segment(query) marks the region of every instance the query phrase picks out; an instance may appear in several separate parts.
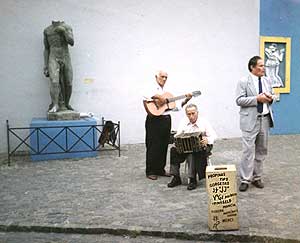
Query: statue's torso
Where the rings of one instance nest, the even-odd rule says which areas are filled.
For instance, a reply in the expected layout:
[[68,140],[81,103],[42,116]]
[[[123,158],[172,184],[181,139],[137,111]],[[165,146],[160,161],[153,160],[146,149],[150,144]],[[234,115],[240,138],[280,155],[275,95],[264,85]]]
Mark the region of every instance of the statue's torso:
[[47,41],[49,45],[50,55],[50,57],[61,58],[65,58],[63,57],[69,56],[68,44],[63,34],[56,31],[57,26],[55,26],[51,25],[45,29],[45,38],[47,38]]

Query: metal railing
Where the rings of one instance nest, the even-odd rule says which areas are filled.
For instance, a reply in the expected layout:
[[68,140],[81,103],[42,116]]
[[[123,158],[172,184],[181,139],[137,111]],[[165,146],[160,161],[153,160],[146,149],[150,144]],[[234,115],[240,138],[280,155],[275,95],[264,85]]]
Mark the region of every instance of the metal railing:
[[[28,154],[32,156],[39,155],[53,154],[76,153],[110,150],[118,150],[118,154],[120,158],[120,121],[117,123],[112,122],[113,126],[112,131],[103,144],[99,144],[98,140],[102,134],[106,121],[103,117],[101,125],[87,125],[55,126],[23,127],[10,127],[8,119],[6,120],[7,132],[7,148],[8,166],[10,166],[11,158],[12,156]],[[62,143],[57,140],[63,136],[65,141]],[[40,142],[42,137],[48,141],[43,143]],[[103,148],[105,144],[111,145],[109,148]],[[55,152],[51,151],[51,147],[55,146]],[[78,149],[78,145],[86,149]],[[78,135],[78,128],[80,131],[81,135]],[[50,128],[53,132],[48,132]],[[25,146],[27,150],[23,150]]]

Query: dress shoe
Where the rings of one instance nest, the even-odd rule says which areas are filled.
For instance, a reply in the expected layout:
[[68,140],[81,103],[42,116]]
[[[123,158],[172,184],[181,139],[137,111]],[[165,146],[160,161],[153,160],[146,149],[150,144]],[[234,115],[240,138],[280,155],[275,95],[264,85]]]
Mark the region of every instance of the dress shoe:
[[170,177],[171,177],[171,174],[167,172],[166,172],[161,176]]
[[164,173],[158,174],[160,176],[171,177],[170,173],[166,172],[162,172]]
[[147,175],[147,178],[153,180],[157,180],[157,176],[155,175]]
[[239,191],[243,192],[247,190],[249,186],[247,183],[241,183],[239,187]]
[[192,190],[196,189],[197,185],[197,182],[194,178],[190,178],[190,181],[187,187],[187,190]]
[[258,188],[264,188],[264,185],[262,181],[260,180],[256,180],[252,182],[253,185]]
[[179,176],[174,176],[171,181],[171,182],[167,184],[168,187],[173,188],[174,187],[182,184],[181,179]]

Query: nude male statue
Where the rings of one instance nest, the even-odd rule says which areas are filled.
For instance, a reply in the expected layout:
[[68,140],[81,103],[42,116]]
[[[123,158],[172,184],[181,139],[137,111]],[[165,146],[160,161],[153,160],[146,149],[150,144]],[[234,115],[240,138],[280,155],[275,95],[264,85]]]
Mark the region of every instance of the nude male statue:
[[44,30],[44,71],[45,76],[50,78],[50,94],[52,103],[50,105],[48,111],[49,113],[56,112],[66,110],[73,110],[69,103],[72,91],[72,85],[73,73],[69,51],[68,46],[69,45],[73,46],[74,44],[73,33],[71,27],[66,24],[62,21],[51,21],[53,23]]

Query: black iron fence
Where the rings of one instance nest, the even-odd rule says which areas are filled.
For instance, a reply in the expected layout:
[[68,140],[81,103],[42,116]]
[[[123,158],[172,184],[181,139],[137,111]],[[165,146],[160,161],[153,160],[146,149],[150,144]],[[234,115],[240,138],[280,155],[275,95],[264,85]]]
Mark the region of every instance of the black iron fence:
[[[10,167],[11,158],[12,156],[29,154],[29,156],[71,153],[78,153],[109,150],[118,150],[118,154],[120,158],[120,120],[117,124],[111,121],[107,121],[102,117],[102,124],[98,125],[51,126],[27,127],[10,127],[8,119],[6,122],[7,128],[7,148],[8,164]],[[41,137],[43,137],[43,143],[41,143]],[[55,150],[53,152],[53,146],[55,146]],[[64,141],[60,142],[63,137]],[[52,132],[48,132],[50,128]],[[107,124],[111,125],[108,128]]]

